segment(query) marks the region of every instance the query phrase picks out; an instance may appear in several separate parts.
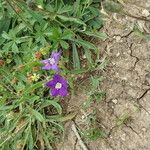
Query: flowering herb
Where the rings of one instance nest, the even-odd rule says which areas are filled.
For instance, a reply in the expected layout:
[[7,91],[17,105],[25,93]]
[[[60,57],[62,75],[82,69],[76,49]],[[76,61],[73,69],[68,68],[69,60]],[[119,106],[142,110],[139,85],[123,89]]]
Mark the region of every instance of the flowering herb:
[[48,59],[40,61],[45,65],[41,68],[44,70],[52,70],[59,71],[58,62],[61,56],[61,51],[57,52],[52,52],[51,57]]
[[31,77],[32,81],[38,81],[39,77],[40,78],[39,74],[33,73],[33,75]]
[[46,84],[51,90],[52,91],[50,91],[52,96],[62,96],[62,97],[66,96],[68,92],[67,87],[68,89],[68,84],[66,80],[61,76],[59,74],[55,74],[52,80],[50,81]]

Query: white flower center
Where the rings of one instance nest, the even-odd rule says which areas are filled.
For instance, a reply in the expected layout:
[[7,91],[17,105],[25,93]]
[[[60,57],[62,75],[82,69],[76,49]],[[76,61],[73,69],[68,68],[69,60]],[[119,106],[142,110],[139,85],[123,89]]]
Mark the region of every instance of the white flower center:
[[58,82],[55,86],[56,89],[60,89],[62,86],[62,84]]
[[49,58],[49,61],[51,65],[55,64],[55,59],[53,58]]

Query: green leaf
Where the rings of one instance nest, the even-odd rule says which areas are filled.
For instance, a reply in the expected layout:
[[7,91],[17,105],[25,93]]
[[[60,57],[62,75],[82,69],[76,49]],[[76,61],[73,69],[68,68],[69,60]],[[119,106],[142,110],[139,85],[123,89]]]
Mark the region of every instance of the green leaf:
[[118,117],[116,121],[118,122],[116,122],[117,126],[120,126],[127,122],[130,117],[128,113],[126,113]]
[[107,136],[107,135],[104,131],[99,129],[100,128],[91,128],[89,129],[84,131],[84,136],[91,140],[97,140],[99,138],[106,138]]
[[72,44],[73,52],[73,65],[75,69],[80,69],[80,62],[79,55],[78,54],[76,45],[74,43]]
[[77,114],[77,112],[73,112],[75,113],[71,113],[64,116],[58,115],[49,116],[47,117],[49,120],[53,120],[61,122],[66,122],[64,121],[72,120]]
[[97,32],[86,31],[82,32],[86,34],[86,35],[94,37],[99,38],[103,40],[107,39],[108,37],[106,33],[100,32],[97,31]]
[[90,66],[93,62],[92,55],[91,56],[91,51],[89,49],[85,49],[84,47],[85,53],[85,55],[89,63]]
[[54,41],[59,42],[59,40],[60,40],[62,35],[62,31],[60,27],[56,27],[55,29],[55,27],[51,29],[51,35],[49,37],[50,40]]
[[67,49],[69,48],[69,44],[66,42],[62,40],[61,39],[60,43],[62,47],[62,48]]
[[89,42],[82,39],[70,39],[74,42],[75,42],[81,46],[87,48],[87,49],[91,49],[96,50],[97,49],[95,45]]
[[8,51],[9,51],[13,43],[13,41],[9,41],[11,42],[7,42],[3,47],[3,51],[7,52]]
[[38,88],[42,87],[43,83],[44,82],[40,82],[33,84],[33,85],[28,87],[24,93],[25,94],[31,93],[32,91]]
[[73,33],[69,30],[64,30],[62,37],[62,39],[66,40],[70,40],[73,36]]
[[21,23],[17,26],[16,26],[14,30],[16,34],[22,31],[26,26],[24,23]]
[[102,70],[108,65],[109,61],[106,59],[104,59],[98,67],[98,68]]
[[8,32],[11,21],[11,18],[5,17],[1,19],[0,22],[0,34],[1,36],[2,32],[5,32],[3,31]]
[[101,91],[97,91],[99,92],[94,92],[94,93],[90,95],[90,101],[92,102],[94,100],[97,102],[101,102],[106,95],[106,93]]
[[62,13],[70,12],[72,10],[72,6],[68,5],[66,5],[64,6],[59,8],[57,12],[59,14],[64,14]]
[[87,72],[87,68],[86,70],[84,69],[79,69],[77,70],[73,70],[69,71],[69,73],[74,74],[79,74],[86,73]]
[[35,2],[39,5],[43,6],[43,0],[36,0]]
[[64,21],[73,22],[77,24],[84,25],[82,26],[86,27],[86,24],[81,20],[80,19],[67,16],[61,15],[57,15],[57,17]]
[[91,80],[92,88],[96,90],[99,86],[100,84],[104,79],[104,77],[96,76],[91,76]]
[[52,100],[44,100],[44,101],[40,107],[39,106],[39,110],[43,109],[45,107],[50,106],[54,106],[52,107],[56,108],[57,111],[60,115],[62,113],[62,109],[60,105],[60,103],[59,105],[56,101]]
[[98,30],[99,29],[103,26],[103,20],[101,18],[97,17],[96,18],[91,20],[86,23],[90,25],[88,26],[90,26],[94,29]]
[[10,110],[14,108],[11,104],[10,106],[0,106],[0,111]]
[[5,39],[10,40],[11,39],[7,33],[5,32],[3,32],[2,37]]
[[44,116],[43,118],[42,114],[37,111],[33,109],[31,111],[34,116],[38,121],[43,122],[45,121]]
[[58,121],[63,122],[70,120],[71,120],[78,114],[76,113],[71,113],[69,114],[59,118]]
[[14,53],[18,53],[19,51],[18,47],[17,47],[16,43],[13,43],[12,48],[12,52]]
[[29,141],[28,139],[29,145],[28,143],[29,149],[29,150],[33,150],[34,144],[32,133],[31,127],[30,126],[29,137]]
[[[20,4],[24,9],[29,16],[33,16],[31,17],[37,21],[37,22],[42,23],[44,22],[43,18],[43,14],[38,12],[39,11],[33,11],[32,9],[28,9],[30,8],[26,5],[27,4],[21,1],[20,2],[18,0],[18,3],[20,3]],[[39,2],[43,0],[38,0]],[[29,21],[27,22],[30,23]],[[31,25],[32,24],[30,24],[30,25]]]
[[73,9],[74,16],[76,16],[78,12],[80,9],[80,1],[82,0],[77,0],[74,2]]

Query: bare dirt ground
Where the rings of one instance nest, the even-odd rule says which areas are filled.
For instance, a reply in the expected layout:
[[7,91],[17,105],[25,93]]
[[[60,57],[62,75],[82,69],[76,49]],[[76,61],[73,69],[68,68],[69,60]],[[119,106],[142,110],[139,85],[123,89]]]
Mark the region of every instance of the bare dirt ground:
[[[91,141],[83,140],[88,150],[150,150],[150,41],[145,40],[132,31],[136,24],[142,32],[150,33],[150,21],[141,20],[127,16],[116,14],[112,14],[106,22],[104,29],[105,32],[109,35],[109,39],[104,42],[98,44],[100,50],[104,52],[103,57],[108,56],[110,61],[110,62],[107,68],[101,75],[105,76],[106,78],[100,87],[106,92],[106,96],[105,100],[97,104],[93,104],[89,109],[85,110],[82,109],[82,104],[87,100],[86,89],[80,89],[74,97],[69,101],[68,112],[78,110],[78,114],[74,121],[75,125],[79,128],[84,128],[86,123],[84,122],[84,118],[95,111],[96,111],[96,120],[97,126],[105,131],[107,135],[105,138],[99,138],[95,141]],[[135,16],[139,17],[143,17],[149,20],[150,16],[148,9],[150,12],[150,0],[131,0],[126,3],[125,9],[128,8],[129,13]],[[66,129],[63,147],[62,145],[57,149],[62,150],[83,150],[80,141],[75,135],[71,128],[73,122],[68,122],[66,125]]]

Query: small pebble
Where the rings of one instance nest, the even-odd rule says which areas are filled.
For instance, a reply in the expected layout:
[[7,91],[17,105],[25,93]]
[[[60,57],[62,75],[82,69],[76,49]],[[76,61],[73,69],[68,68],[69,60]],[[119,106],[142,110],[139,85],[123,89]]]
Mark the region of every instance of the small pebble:
[[85,117],[83,114],[81,118],[83,119],[81,120],[85,119]]
[[124,142],[126,138],[126,135],[124,133],[121,137],[121,138]]
[[116,103],[117,105],[118,101],[117,99],[113,99],[112,101],[115,105]]
[[41,9],[42,9],[44,8],[40,5],[36,6]]
[[86,59],[86,56],[84,54],[82,58],[85,59]]
[[118,42],[122,39],[121,38],[120,36],[116,36],[115,38],[117,43]]
[[146,128],[143,127],[142,130],[144,132],[146,132]]
[[111,139],[114,137],[110,136]]
[[142,14],[144,17],[148,17],[150,14],[150,12],[148,10],[144,9],[142,12]]
[[120,55],[119,51],[116,55],[118,57]]

